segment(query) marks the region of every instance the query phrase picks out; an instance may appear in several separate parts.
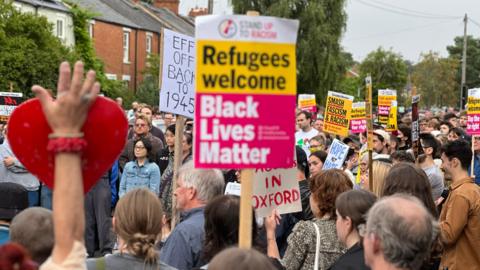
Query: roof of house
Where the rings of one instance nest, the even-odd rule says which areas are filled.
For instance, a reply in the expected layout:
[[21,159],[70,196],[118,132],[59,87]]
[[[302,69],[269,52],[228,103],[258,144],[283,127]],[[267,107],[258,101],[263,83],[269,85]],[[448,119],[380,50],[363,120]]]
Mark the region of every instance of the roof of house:
[[36,7],[48,8],[49,9],[60,11],[68,13],[70,12],[68,8],[62,2],[55,0],[16,0],[16,2],[20,2],[26,4]]
[[136,4],[128,0],[96,0],[104,3],[117,12],[127,18],[131,21],[140,26],[142,29],[154,32],[160,33],[162,28],[166,26],[163,23],[157,20],[143,10]]
[[95,14],[94,18],[103,21],[117,24],[129,27],[136,28],[142,28],[135,23],[112,8],[101,0],[74,0],[74,3],[77,3],[80,7],[85,8],[89,10]]
[[146,3],[142,2],[141,4],[155,15],[160,20],[165,24],[165,27],[177,32],[192,36],[193,36],[195,31],[194,24],[190,22],[182,17],[176,14],[167,8],[158,8]]

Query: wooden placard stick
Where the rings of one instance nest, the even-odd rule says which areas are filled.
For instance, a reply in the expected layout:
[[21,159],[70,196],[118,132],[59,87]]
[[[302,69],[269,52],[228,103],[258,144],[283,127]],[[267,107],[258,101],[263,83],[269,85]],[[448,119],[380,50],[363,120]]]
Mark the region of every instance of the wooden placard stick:
[[373,186],[373,125],[372,102],[372,84],[371,77],[372,76],[368,75],[365,80],[366,86],[365,105],[366,110],[367,132],[367,141],[368,158],[369,183],[368,181],[369,186],[369,190],[372,190]]
[[[240,211],[239,238],[239,247],[242,248],[250,249],[252,245],[252,221],[253,217],[252,208],[253,181],[253,169],[245,169],[241,171],[240,177],[241,185],[240,207]],[[247,11],[246,16],[258,16],[261,14],[257,11]]]
[[[174,157],[174,172],[171,184],[172,188],[172,194],[176,188],[177,179],[178,175],[178,171],[182,164],[183,158],[183,151],[182,143],[183,145],[184,127],[185,117],[178,115],[176,117],[175,130],[175,134]],[[176,224],[177,215],[176,206],[176,196],[172,195],[172,210],[171,229],[173,230]]]
[[476,136],[477,135],[472,135],[471,138],[471,148],[472,152],[471,169],[470,175],[473,179],[475,178],[474,163],[475,155],[474,144]]

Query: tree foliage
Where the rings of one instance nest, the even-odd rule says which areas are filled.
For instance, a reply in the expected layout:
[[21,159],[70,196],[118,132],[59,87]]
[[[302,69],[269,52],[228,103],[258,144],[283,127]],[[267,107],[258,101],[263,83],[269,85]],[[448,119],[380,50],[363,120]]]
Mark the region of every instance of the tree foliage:
[[234,12],[238,14],[244,14],[249,10],[254,10],[259,11],[261,15],[298,19],[300,23],[297,42],[297,88],[299,93],[313,93],[317,95],[317,99],[323,101],[326,96],[328,90],[334,89],[338,84],[345,71],[345,62],[342,61],[340,39],[346,26],[346,14],[344,10],[345,0],[313,0],[309,1],[301,0],[232,0]]
[[70,50],[61,44],[60,40],[52,34],[53,25],[49,23],[45,17],[36,16],[32,13],[22,13],[18,11],[9,3],[2,1],[0,3],[0,91],[8,91],[12,84],[14,91],[23,92],[25,97],[32,97],[31,87],[35,84],[39,84],[49,89],[55,89],[58,76],[58,67],[61,62],[72,58]]
[[[467,36],[467,52],[466,75],[466,88],[473,88],[480,87],[480,38],[475,38],[471,36]],[[446,47],[450,57],[456,60],[460,63],[457,68],[456,81],[460,86],[461,80],[461,62],[463,51],[463,37],[455,37],[454,41],[454,45]]]
[[380,47],[376,50],[368,54],[367,56],[360,65],[360,72],[361,78],[364,78],[370,74],[372,78],[373,98],[374,103],[376,104],[378,89],[393,89],[397,90],[397,99],[400,105],[405,104],[405,99],[403,91],[407,81],[407,65],[402,56],[390,50],[387,51]]
[[148,58],[146,67],[142,73],[144,78],[142,82],[139,86],[135,95],[136,100],[140,102],[148,104],[152,106],[159,106],[159,77],[160,63],[160,59],[158,55],[153,54]]
[[458,60],[450,58],[441,58],[438,53],[431,52],[421,55],[421,61],[414,66],[412,77],[413,82],[422,96],[421,102],[422,106],[429,108],[433,106],[454,106],[458,104],[459,88],[456,79],[459,62]]

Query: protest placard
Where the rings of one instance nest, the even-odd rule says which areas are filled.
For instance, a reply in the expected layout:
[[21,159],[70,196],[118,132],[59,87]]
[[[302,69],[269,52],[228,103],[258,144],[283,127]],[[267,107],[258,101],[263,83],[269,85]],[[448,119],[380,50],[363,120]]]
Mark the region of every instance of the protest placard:
[[386,128],[386,131],[392,132],[397,130],[397,101],[395,100],[391,102],[390,110],[389,111],[389,115]]
[[229,16],[201,16],[196,18],[196,43],[197,47],[196,76],[194,163],[197,168],[287,168],[293,163],[296,97],[296,69],[295,48],[298,25],[298,21],[271,17],[231,15]]
[[337,168],[337,169],[341,168],[343,164],[348,153],[349,147],[349,146],[336,139],[335,138],[330,148],[327,157],[321,170],[325,170]]
[[185,116],[192,119],[194,115],[194,99],[195,75],[194,71],[195,67],[195,42],[194,38],[164,28],[162,37],[161,75],[160,100],[159,105],[160,111],[172,113]]
[[350,117],[352,108],[353,96],[346,95],[338,92],[329,91],[328,93],[325,112],[324,121],[324,131],[332,134],[336,134],[342,136],[348,136],[349,126]]
[[0,92],[0,121],[8,121],[9,117],[13,111],[22,101],[23,93],[13,92]]
[[378,119],[379,123],[386,126],[388,124],[388,120],[391,104],[391,102],[397,99],[397,95],[396,90],[388,89],[381,89],[379,90],[378,91]]
[[472,89],[469,89],[468,92],[467,115],[467,133],[470,135],[480,135],[480,88],[476,88]]
[[350,132],[354,134],[362,133],[366,131],[367,130],[366,111],[366,103],[364,102],[356,102],[352,104],[351,118],[350,123]]
[[303,111],[308,111],[314,113],[317,111],[315,95],[311,94],[300,94],[298,97],[298,107]]
[[[420,95],[413,95],[412,98],[412,135],[411,133],[412,141],[412,147],[414,154],[415,158],[417,158],[421,145],[419,139],[420,132],[419,125],[419,119],[418,104],[420,101]],[[416,92],[415,87],[412,91],[412,92]]]
[[297,170],[296,165],[294,167],[286,169],[256,169],[254,175],[254,180],[252,202],[254,208],[256,212],[256,217],[262,218],[270,215],[273,209],[276,209],[281,214],[296,212],[302,211],[300,192],[297,177]]

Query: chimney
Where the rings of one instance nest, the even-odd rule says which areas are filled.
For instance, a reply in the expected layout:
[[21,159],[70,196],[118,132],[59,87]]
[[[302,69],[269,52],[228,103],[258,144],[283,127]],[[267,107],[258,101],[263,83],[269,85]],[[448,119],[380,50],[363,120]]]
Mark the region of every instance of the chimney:
[[201,8],[195,7],[197,8],[192,8],[189,12],[188,16],[191,17],[195,17],[204,15],[208,15],[208,8]]
[[166,8],[170,10],[176,14],[178,14],[179,6],[179,0],[154,0],[152,5],[158,8]]

